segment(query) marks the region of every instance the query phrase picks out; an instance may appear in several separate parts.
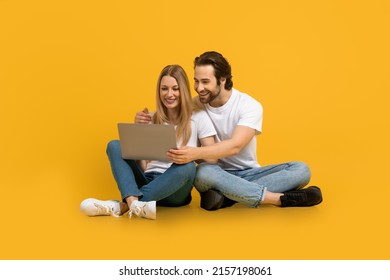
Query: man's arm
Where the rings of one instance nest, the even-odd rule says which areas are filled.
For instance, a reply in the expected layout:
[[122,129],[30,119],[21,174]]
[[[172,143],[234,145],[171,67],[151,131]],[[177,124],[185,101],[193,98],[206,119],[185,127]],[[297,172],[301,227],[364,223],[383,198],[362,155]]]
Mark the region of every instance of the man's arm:
[[182,164],[197,160],[199,159],[210,160],[228,157],[233,156],[239,153],[251,140],[255,135],[255,129],[244,126],[239,125],[235,129],[231,138],[215,144],[207,146],[194,148],[192,147],[183,147],[176,149],[172,149],[167,152],[168,158],[173,162],[178,164]]
[[[200,142],[202,147],[208,146],[212,145],[216,143],[215,140],[215,136],[211,136],[207,137],[199,139]],[[218,159],[200,159],[196,160],[197,163],[206,162],[210,164],[216,164],[218,161]]]

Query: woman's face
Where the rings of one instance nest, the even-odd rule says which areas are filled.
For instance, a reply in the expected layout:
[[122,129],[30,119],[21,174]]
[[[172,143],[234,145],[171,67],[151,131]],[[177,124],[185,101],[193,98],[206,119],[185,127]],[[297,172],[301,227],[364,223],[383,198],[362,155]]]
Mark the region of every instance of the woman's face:
[[173,109],[177,108],[180,104],[180,92],[178,84],[175,78],[174,78],[170,76],[163,76],[161,80],[160,87],[160,98],[163,104],[163,105],[169,109]]

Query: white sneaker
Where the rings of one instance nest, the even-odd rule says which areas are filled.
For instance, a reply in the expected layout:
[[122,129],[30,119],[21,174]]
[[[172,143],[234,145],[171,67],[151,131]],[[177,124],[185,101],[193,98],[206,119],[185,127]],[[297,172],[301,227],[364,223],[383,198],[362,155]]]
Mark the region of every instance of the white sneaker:
[[146,202],[136,200],[132,202],[132,203],[128,214],[131,219],[133,213],[134,214],[140,217],[148,219],[151,219],[155,220],[156,218],[156,201],[152,201]]
[[89,199],[85,199],[80,205],[80,208],[81,212],[88,216],[109,216],[109,215],[117,217],[120,215],[120,202],[116,200],[109,200],[105,201],[99,200],[92,198],[87,198]]

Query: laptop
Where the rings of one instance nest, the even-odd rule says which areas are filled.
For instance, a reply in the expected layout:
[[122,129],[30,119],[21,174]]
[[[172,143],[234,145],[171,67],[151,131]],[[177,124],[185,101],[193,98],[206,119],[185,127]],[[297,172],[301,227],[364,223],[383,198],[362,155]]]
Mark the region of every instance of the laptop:
[[124,159],[143,160],[149,160],[170,161],[166,156],[166,152],[172,148],[177,148],[175,125],[149,124],[140,124],[118,123],[118,129],[122,156]]

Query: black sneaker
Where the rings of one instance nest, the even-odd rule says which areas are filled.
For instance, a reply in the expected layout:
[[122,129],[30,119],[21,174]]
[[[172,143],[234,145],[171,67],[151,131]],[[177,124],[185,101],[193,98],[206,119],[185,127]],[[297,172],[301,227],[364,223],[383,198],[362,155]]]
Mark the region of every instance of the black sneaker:
[[284,195],[280,197],[281,201],[281,207],[304,207],[313,206],[321,203],[322,201],[322,194],[320,189],[316,186],[311,186],[309,187],[304,189],[292,191],[285,192],[283,193]]
[[224,195],[224,200],[222,205],[221,208],[231,207],[232,206],[236,203],[238,202],[235,201],[230,199],[225,196]]
[[236,202],[230,199],[225,197],[222,193],[217,190],[209,189],[211,190],[205,191],[207,192],[200,193],[201,196],[201,200],[200,207],[204,209],[209,211],[213,211],[222,208],[229,207],[235,204]]

